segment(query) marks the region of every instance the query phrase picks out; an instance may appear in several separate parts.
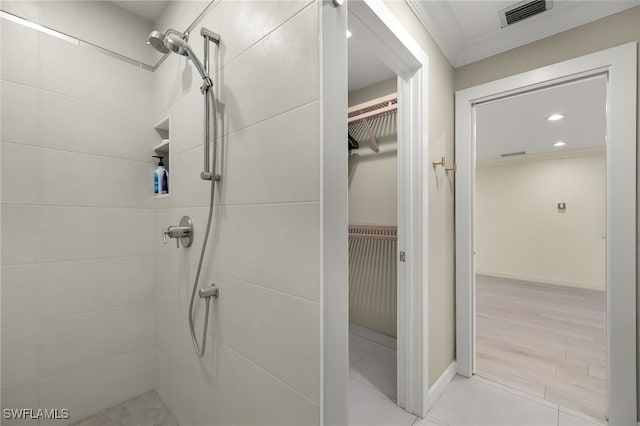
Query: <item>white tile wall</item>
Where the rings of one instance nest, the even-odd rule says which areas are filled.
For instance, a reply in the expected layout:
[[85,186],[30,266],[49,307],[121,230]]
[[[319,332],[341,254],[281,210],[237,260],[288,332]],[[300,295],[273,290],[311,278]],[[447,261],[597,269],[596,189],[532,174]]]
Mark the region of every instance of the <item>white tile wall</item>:
[[[216,208],[205,261],[205,266],[223,274],[310,300],[318,301],[319,239],[319,203],[288,203],[284,204],[256,204],[232,206],[221,206]],[[191,208],[185,207],[158,211],[156,219],[156,253],[174,260],[197,265],[208,213],[208,207]],[[175,240],[166,245],[162,244],[160,229],[171,224],[177,224],[182,214],[191,216],[194,222],[194,241],[189,249],[176,249]],[[272,265],[286,265],[277,268]]]
[[[222,59],[224,64],[228,64],[249,48],[298,12],[311,2],[310,0],[274,1],[263,2],[228,0],[222,0],[216,7],[216,11],[211,13],[202,21],[201,25],[223,35],[222,42]],[[202,49],[201,45],[196,45],[198,55]],[[228,19],[231,15],[234,19]]]
[[[151,148],[158,143],[158,135],[153,128],[153,124],[149,114],[145,112],[140,113],[107,106],[98,103],[81,100],[49,92],[41,92],[41,120],[40,124],[41,146],[69,151],[151,162]],[[73,126],[61,126],[60,124],[70,119],[73,118]]]
[[63,40],[42,34],[40,37],[41,87],[45,90],[134,112],[140,112],[146,110],[150,105],[148,94],[150,89],[150,72],[118,60],[99,52],[69,43]]
[[37,346],[37,328],[35,324],[29,324],[25,325],[17,326],[2,329],[2,357],[1,361],[2,375],[2,388],[11,387],[38,379]]
[[2,194],[2,202],[10,204],[29,204],[34,205],[40,202],[40,184],[39,180],[40,174],[38,149],[30,146],[8,143],[3,142],[0,149],[2,149],[1,170]]
[[[320,401],[320,375],[308,365],[319,365],[320,349],[319,333],[320,321],[319,304],[271,290],[226,277],[219,276],[214,279],[224,297],[224,303],[220,300],[215,302],[215,317],[225,344],[281,379],[295,389],[315,401]],[[253,308],[246,309],[247,305]]]
[[48,205],[67,206],[137,207],[152,207],[153,194],[152,190],[153,186],[152,175],[154,167],[151,162],[124,160],[101,156],[49,149],[41,149],[39,161],[42,197],[42,204]]
[[[199,287],[215,282],[220,287],[220,297],[212,302],[207,351],[203,360],[196,357],[188,331],[187,309],[207,221],[209,185],[199,179],[202,161],[203,98],[197,87],[200,82],[192,66],[181,58],[170,57],[154,75],[155,115],[171,115],[171,197],[155,201],[156,309],[156,385],[161,396],[181,424],[250,424],[254,425],[319,424],[320,398],[319,212],[318,2],[300,1],[253,2],[221,0],[201,24],[222,35],[216,79],[220,106],[220,150],[222,181],[216,188],[217,205]],[[163,246],[160,229],[177,223],[182,215],[190,215],[194,222],[194,239],[192,247],[176,249],[174,240]],[[187,20],[185,8],[165,11],[161,27],[179,27]],[[195,311],[196,334],[200,337],[204,319],[204,303],[198,300]],[[198,53],[203,47],[192,37],[191,43]]]
[[[40,383],[40,404],[44,407],[63,407],[69,409],[72,417],[71,421],[76,421],[145,392],[153,388],[154,348],[148,347],[141,350],[45,378]],[[43,426],[50,422],[41,422]]]
[[25,324],[34,323],[38,321],[39,317],[38,307],[39,307],[38,289],[39,285],[38,274],[38,268],[36,264],[31,264],[27,265],[7,266],[2,267],[2,328]]
[[[217,210],[202,283],[218,281],[223,296],[213,303],[209,349],[205,360],[196,359],[188,332],[186,312],[207,213],[208,185],[198,177],[201,164],[202,100],[192,65],[173,55],[155,75],[95,52],[12,25],[3,25],[3,38],[17,41],[3,48],[3,218],[3,274],[8,283],[2,295],[18,302],[3,313],[8,322],[3,337],[3,371],[20,366],[2,380],[10,404],[69,408],[76,420],[154,387],[184,424],[319,424],[319,304],[318,11],[317,3],[306,0],[297,2],[220,2],[202,24],[223,35],[220,57],[225,67],[218,77],[222,112],[225,180],[219,187],[222,204]],[[150,198],[149,148],[158,141],[150,127],[149,112],[164,114],[170,109],[172,120],[171,197],[158,203]],[[40,22],[74,29],[80,37],[97,33],[88,21],[75,22],[66,8],[80,13],[113,5],[47,4],[32,12]],[[194,247],[180,250],[161,244],[159,229],[176,223],[183,214],[191,214],[196,222]],[[159,22],[165,27],[185,28],[207,3],[172,3]],[[202,327],[203,305],[197,304],[198,327]],[[195,36],[191,42],[198,52],[202,47]],[[124,44],[116,37],[103,42]],[[154,212],[151,206],[172,207]]]
[[[170,55],[154,73],[153,77],[154,85],[154,89],[152,95],[152,103],[151,110],[155,116],[161,115],[165,116],[169,106],[182,96],[189,92],[199,82],[193,80],[194,76],[186,58],[175,55]],[[163,25],[156,28],[165,28]]]
[[[155,361],[154,238],[155,229],[152,196],[152,146],[159,142],[150,115],[152,74],[135,66],[3,20],[2,25],[1,115],[2,247],[2,408],[69,408],[76,420],[154,388]],[[37,22],[41,21],[81,38],[91,33],[108,37],[109,46],[125,54],[132,51],[149,52],[144,43],[149,29],[128,24],[141,20],[109,3],[63,2],[57,3],[3,2],[2,8]],[[119,24],[132,31],[103,32],[99,24],[118,16]],[[89,8],[102,11],[82,20]],[[140,40],[132,40],[132,33],[138,31]]]
[[195,87],[186,94],[178,99],[170,108],[171,120],[171,154],[175,156],[191,148],[202,147],[204,135],[204,98],[199,89]]
[[[9,81],[33,87],[38,87],[40,82],[39,33],[33,30],[7,20],[3,20],[1,28],[2,38],[3,42],[1,52],[1,69],[0,74],[3,80]],[[9,43],[5,42],[8,40],[12,41]]]
[[88,207],[72,207],[44,206],[40,208],[41,247],[41,261],[46,262],[52,262],[69,260],[138,255],[153,253],[152,241],[153,223],[153,210]]
[[[154,327],[154,307],[152,302],[145,302],[138,304],[126,305],[122,307],[66,317],[41,323],[38,328],[40,346],[39,357],[39,366],[40,374],[44,377],[101,361],[117,356],[122,355],[153,345]],[[68,348],[75,348],[71,352]]]
[[212,404],[212,401],[219,401],[218,396],[207,382],[203,380],[203,375],[195,372],[195,376],[191,374],[186,374],[173,366],[171,366],[168,372],[170,377],[171,388],[169,389],[167,399],[169,407],[176,416],[180,424],[207,425],[233,425],[237,424],[224,413],[220,408],[219,404]]
[[[152,28],[152,22],[126,11],[112,2],[104,1],[50,1],[39,2],[39,23],[46,26],[114,51],[139,61],[150,64],[152,60],[152,49],[144,43]],[[97,21],[93,18],[97,16],[101,18]]]
[[231,206],[222,207],[218,210],[219,222],[211,239],[210,260],[207,265],[212,265],[212,269],[233,277],[307,299],[313,301],[319,301],[319,222],[320,218],[319,203],[296,203],[292,204],[274,204]]
[[[210,191],[210,182],[201,180],[200,173],[203,169],[203,148],[199,146],[187,150],[176,155],[171,154],[170,187],[171,196],[169,200],[170,207],[185,206],[183,207],[208,206],[208,199]],[[202,127],[200,123],[192,121],[192,126]],[[172,139],[176,140],[174,135]]]
[[253,203],[315,201],[319,200],[319,128],[308,125],[318,118],[318,102],[309,104],[229,135],[222,146],[224,179],[221,183],[220,196],[221,204],[238,204]]
[[[170,364],[177,366],[182,370],[191,370],[196,371],[211,370],[210,366],[198,360],[193,348],[188,326],[187,320],[182,317],[172,312],[156,312],[156,346]],[[211,349],[214,343],[208,342],[209,349]],[[171,380],[169,387],[174,386]]]
[[34,206],[12,205],[2,205],[1,227],[2,243],[2,265],[11,265],[33,263],[37,262],[39,258],[39,232],[37,224],[38,222],[38,207]]
[[22,0],[2,0],[2,9],[8,12],[13,14],[38,23],[38,4],[36,1]]
[[319,86],[312,83],[319,81],[319,59],[317,47],[318,39],[318,7],[309,6],[259,42],[223,69],[218,77],[221,81],[220,99],[224,105],[225,115],[228,120],[225,129],[229,132],[242,128],[280,113],[290,110],[318,99]]
[[218,391],[216,395],[220,401],[221,405],[235,423],[242,425],[306,425],[319,424],[320,410],[319,404],[305,397],[289,387],[267,372],[233,351],[222,345],[218,354],[219,372]]
[[[2,111],[1,120],[0,138],[5,142],[10,142],[31,145],[38,145],[38,126],[37,126],[39,115],[39,92],[37,89],[3,80],[0,87],[2,95],[0,97]],[[4,61],[2,66],[3,70],[5,66]]]
[[155,387],[154,385],[156,391],[160,397],[166,404],[169,400],[170,386],[170,381],[169,377],[170,371],[169,365],[162,352],[155,347],[155,372],[154,370]]
[[57,318],[151,300],[154,296],[154,288],[153,275],[149,271],[154,271],[154,259],[152,255],[140,256],[105,258],[49,263],[40,263],[39,268],[39,275],[45,278],[40,281],[38,296],[40,300],[40,315],[43,320]]
[[[20,384],[15,386],[2,389],[1,399],[2,408],[20,407],[18,408],[29,407],[39,407],[39,388],[37,380]],[[2,424],[6,426],[27,425],[38,425],[38,420],[22,419],[3,419]]]

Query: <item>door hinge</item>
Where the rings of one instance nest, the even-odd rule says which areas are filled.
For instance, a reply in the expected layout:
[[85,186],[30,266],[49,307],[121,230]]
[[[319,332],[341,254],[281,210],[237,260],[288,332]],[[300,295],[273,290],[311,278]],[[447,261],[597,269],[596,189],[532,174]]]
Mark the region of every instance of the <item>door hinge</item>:
[[400,251],[399,256],[400,263],[401,262],[405,262],[406,260],[406,256],[404,251]]

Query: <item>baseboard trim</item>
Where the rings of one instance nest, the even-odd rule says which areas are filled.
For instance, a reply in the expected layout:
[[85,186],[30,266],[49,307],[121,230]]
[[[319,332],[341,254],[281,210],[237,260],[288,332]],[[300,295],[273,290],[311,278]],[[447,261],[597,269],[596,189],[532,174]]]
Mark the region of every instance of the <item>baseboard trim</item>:
[[442,394],[448,385],[453,379],[456,375],[456,361],[454,360],[447,368],[430,388],[427,393],[427,412],[431,407],[437,400]]
[[393,349],[397,349],[397,340],[392,337],[383,334],[378,332],[358,325],[353,323],[349,323],[349,332],[354,335],[375,342]]
[[605,292],[604,285],[595,287],[581,283],[553,279],[546,277],[541,277],[512,274],[507,274],[496,272],[476,271],[476,275],[482,275],[490,277],[503,278],[534,283],[564,287],[585,290],[600,292]]

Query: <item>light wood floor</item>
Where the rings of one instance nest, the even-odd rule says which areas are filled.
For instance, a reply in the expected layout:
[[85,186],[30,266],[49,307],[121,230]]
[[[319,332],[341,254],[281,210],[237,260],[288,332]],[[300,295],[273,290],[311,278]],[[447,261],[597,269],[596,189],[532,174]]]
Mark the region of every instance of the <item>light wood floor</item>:
[[476,275],[476,374],[533,395],[600,419],[606,419],[606,295],[602,292]]

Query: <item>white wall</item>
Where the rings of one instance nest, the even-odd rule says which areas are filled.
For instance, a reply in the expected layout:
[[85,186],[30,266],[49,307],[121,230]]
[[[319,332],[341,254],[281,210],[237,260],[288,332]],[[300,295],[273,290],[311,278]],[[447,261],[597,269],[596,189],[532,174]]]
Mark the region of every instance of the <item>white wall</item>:
[[[221,160],[222,180],[217,189],[217,205],[200,287],[216,282],[221,294],[212,304],[207,352],[202,360],[196,357],[187,326],[188,303],[205,227],[210,184],[199,179],[202,162],[202,96],[198,88],[201,81],[193,67],[182,57],[171,55],[153,76],[154,108],[158,118],[170,114],[171,163],[170,198],[155,200],[156,298],[156,389],[181,424],[311,425],[320,423],[320,240],[319,51],[319,1],[238,2],[222,0],[206,16],[201,24],[222,36],[219,62],[212,65],[222,70],[214,78],[221,108]],[[177,224],[183,214],[193,217],[195,228],[194,244],[187,249],[162,244],[160,228]],[[191,2],[175,3],[158,19],[158,28],[172,27],[182,29],[200,13]],[[197,27],[192,33],[190,43],[201,57],[202,44]],[[198,302],[196,323],[198,337],[202,332],[204,304]]]
[[[349,157],[349,223],[362,224],[397,225],[397,126],[396,115],[374,118],[369,121],[380,147],[380,152],[376,153],[371,148],[367,132],[361,123],[355,123],[349,126],[349,131],[359,142],[360,149],[352,151]],[[396,77],[375,84],[349,93],[349,106],[369,101],[396,92]]]
[[[606,250],[605,187],[606,165],[603,149],[598,151],[559,158],[534,158],[528,161],[496,162],[476,168],[476,220],[477,238],[476,249],[477,273],[481,274],[604,291],[606,280]],[[564,213],[558,211],[557,203],[566,202],[566,209]]]
[[[2,408],[68,408],[74,421],[153,388],[154,341],[153,224],[150,148],[155,141],[148,112],[152,73],[96,52],[3,20],[2,25],[1,116],[2,244]],[[59,3],[2,2],[2,8],[70,34],[81,32],[89,38],[110,33],[116,20],[134,24],[139,31],[148,31],[149,23],[108,3],[64,2],[65,14],[57,15]],[[112,40],[112,49],[127,51],[132,40],[125,38]]]

